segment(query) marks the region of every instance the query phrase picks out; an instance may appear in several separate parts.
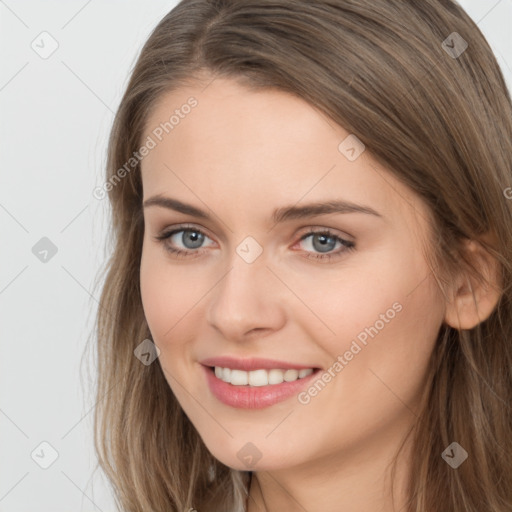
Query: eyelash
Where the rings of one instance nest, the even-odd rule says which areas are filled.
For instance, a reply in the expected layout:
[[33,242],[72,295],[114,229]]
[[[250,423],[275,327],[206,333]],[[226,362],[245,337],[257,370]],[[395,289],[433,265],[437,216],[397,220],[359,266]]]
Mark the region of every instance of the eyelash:
[[[307,251],[306,258],[315,260],[328,261],[334,258],[340,257],[346,252],[354,251],[355,247],[354,243],[338,236],[328,229],[318,229],[320,230],[310,231],[300,237],[299,243],[313,235],[324,235],[330,238],[334,238],[336,242],[340,241],[344,249],[338,249],[338,251],[333,253],[314,253]],[[163,243],[166,251],[172,254],[179,259],[194,257],[200,254],[200,250],[187,250],[177,249],[164,242],[174,235],[181,232],[192,232],[199,233],[209,238],[203,231],[192,226],[182,226],[167,232],[163,232],[159,235],[155,237],[156,241]]]

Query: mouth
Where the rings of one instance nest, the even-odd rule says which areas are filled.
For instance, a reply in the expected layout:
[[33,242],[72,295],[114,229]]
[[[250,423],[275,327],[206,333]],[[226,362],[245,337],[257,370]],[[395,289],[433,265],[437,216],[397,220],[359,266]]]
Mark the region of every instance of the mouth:
[[[278,362],[266,362],[262,364],[273,368],[257,368],[258,361],[252,360],[248,362],[228,365],[226,363],[209,365],[201,364],[206,377],[206,382],[213,396],[225,405],[241,409],[262,409],[278,403],[298,395],[322,370],[317,367],[305,367],[300,365],[296,368],[291,367],[277,368]],[[251,366],[255,369],[241,369],[240,366]],[[291,366],[288,362],[280,366]]]
[[238,369],[234,369],[226,367],[214,366],[209,369],[214,373],[216,378],[235,386],[241,386],[258,387],[270,385],[278,385],[284,382],[293,382],[308,376],[312,374],[318,368],[296,369],[280,369],[276,368],[270,369],[258,369],[250,371],[246,371]]

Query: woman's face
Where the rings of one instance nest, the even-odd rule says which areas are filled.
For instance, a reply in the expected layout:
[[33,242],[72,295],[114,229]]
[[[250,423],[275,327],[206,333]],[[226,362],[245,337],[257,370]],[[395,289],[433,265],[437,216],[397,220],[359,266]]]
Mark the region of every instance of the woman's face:
[[300,98],[280,91],[252,92],[230,80],[217,78],[208,86],[186,87],[165,95],[151,114],[143,140],[148,149],[142,163],[145,229],[140,277],[144,311],[154,341],[160,351],[159,363],[175,396],[213,455],[227,465],[241,470],[289,468],[318,459],[333,460],[364,449],[374,455],[414,420],[416,402],[424,384],[427,364],[444,317],[445,305],[421,249],[427,235],[427,207],[370,156],[349,133]]

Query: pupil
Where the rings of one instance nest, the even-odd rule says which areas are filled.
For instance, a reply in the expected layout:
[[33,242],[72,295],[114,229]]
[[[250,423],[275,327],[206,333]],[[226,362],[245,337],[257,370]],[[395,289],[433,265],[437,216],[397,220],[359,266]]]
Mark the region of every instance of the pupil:
[[[313,245],[315,249],[321,252],[327,252],[333,249],[336,243],[336,240],[332,237],[324,235],[315,235],[313,239]],[[317,245],[316,242],[318,240],[320,241],[320,245]],[[330,239],[331,243],[327,243]]]
[[205,236],[197,232],[191,231],[187,231],[189,232],[185,232],[182,236],[182,240],[184,244],[187,248],[192,248],[190,249],[196,248],[201,246],[204,237]]

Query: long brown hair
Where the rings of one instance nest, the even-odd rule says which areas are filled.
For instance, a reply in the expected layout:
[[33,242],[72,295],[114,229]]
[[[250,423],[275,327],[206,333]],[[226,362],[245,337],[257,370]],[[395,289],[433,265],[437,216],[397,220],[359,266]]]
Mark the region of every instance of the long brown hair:
[[[512,510],[512,201],[505,191],[512,187],[512,109],[510,96],[493,52],[477,26],[454,0],[184,0],[162,19],[145,44],[136,63],[114,121],[109,142],[106,190],[112,210],[111,225],[112,252],[106,268],[97,321],[97,350],[98,380],[95,416],[95,443],[100,465],[112,483],[118,505],[125,511],[159,511],[242,512],[251,473],[232,469],[213,458],[172,393],[159,364],[143,365],[134,355],[134,348],[151,335],[143,313],[139,282],[139,271],[144,228],[140,161],[132,155],[141,147],[148,115],[160,97],[195,77],[231,77],[252,88],[277,88],[302,97],[362,141],[371,155],[420,196],[431,210],[436,276],[441,287],[462,270],[476,275],[463,251],[463,241],[492,235],[493,244],[481,243],[499,263],[502,296],[489,318],[468,331],[442,325],[430,363],[430,370],[418,419],[410,433],[414,438],[408,512],[503,512]],[[471,454],[468,460],[455,471],[441,459],[441,452],[455,440]]]

